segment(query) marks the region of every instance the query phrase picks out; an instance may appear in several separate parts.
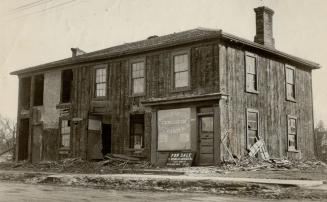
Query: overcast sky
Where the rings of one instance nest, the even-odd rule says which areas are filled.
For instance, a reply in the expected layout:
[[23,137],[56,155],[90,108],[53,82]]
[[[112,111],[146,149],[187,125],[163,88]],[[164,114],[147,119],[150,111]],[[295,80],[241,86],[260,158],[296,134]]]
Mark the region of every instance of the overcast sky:
[[327,0],[159,0],[46,0],[0,0],[0,114],[16,119],[17,109],[18,79],[14,76],[10,76],[9,72],[20,69],[65,58],[71,56],[70,47],[78,47],[87,52],[105,48],[127,42],[141,40],[153,35],[162,35],[198,27],[219,28],[227,32],[253,41],[255,33],[255,18],[253,8],[264,5],[270,7],[275,11],[274,19],[274,36],[277,49],[296,56],[314,61],[321,64],[322,68],[313,72],[314,109],[316,121],[322,119],[327,124],[327,68],[327,47],[326,43],[327,29]]

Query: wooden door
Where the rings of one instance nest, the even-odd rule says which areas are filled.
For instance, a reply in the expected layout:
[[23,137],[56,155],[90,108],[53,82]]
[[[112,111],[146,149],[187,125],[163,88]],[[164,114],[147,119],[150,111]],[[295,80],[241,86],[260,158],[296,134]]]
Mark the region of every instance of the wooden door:
[[32,135],[33,133],[32,140],[32,163],[36,163],[40,161],[41,159],[41,153],[42,135],[42,125],[34,125]]
[[199,119],[199,155],[198,164],[201,165],[213,165],[214,161],[214,157],[213,152],[214,152],[213,145],[213,137],[214,133],[213,120],[213,116],[200,116]]

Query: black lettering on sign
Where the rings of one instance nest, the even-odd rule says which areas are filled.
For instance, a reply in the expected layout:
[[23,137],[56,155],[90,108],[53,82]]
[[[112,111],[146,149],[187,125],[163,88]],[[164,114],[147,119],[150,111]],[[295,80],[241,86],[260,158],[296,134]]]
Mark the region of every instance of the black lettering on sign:
[[192,166],[192,165],[194,158],[194,153],[192,152],[170,152],[167,161],[166,166],[169,167],[188,167]]

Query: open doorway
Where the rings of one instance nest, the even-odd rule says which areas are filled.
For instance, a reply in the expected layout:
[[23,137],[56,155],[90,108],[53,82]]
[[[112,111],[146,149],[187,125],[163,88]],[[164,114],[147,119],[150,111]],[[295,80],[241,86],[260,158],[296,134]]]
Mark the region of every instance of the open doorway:
[[104,156],[109,153],[111,153],[111,124],[102,124],[102,130],[101,134],[102,138],[102,152],[103,156]]
[[20,124],[19,133],[19,137],[18,142],[19,140],[18,149],[18,160],[20,161],[29,159],[28,158],[28,151],[29,133],[29,119],[21,119]]

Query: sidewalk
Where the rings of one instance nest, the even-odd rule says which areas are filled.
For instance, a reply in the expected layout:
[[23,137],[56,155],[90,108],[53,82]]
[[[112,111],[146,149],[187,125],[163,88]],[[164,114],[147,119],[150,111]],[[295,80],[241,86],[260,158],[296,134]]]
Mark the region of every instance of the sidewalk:
[[59,173],[12,171],[6,171],[0,170],[0,180],[4,181],[21,182],[31,184],[50,184],[72,186],[81,186],[120,190],[133,190],[187,192],[202,192],[216,194],[269,198],[273,199],[280,198],[296,198],[301,199],[306,198],[323,199],[327,199],[327,185],[321,180],[288,180],[270,179],[248,178],[232,178],[228,177],[198,176],[177,175],[151,174],[79,174]]

